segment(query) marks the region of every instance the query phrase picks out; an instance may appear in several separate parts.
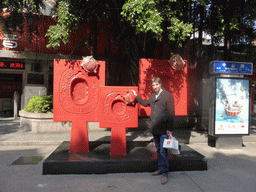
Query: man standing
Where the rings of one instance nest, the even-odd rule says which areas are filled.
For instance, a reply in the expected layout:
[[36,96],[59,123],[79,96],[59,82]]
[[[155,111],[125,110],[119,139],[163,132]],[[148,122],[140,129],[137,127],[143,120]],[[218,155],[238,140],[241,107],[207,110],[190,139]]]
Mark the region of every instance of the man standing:
[[151,130],[157,151],[158,170],[151,174],[153,175],[151,176],[162,175],[161,184],[166,184],[168,181],[169,162],[168,158],[167,149],[163,148],[163,144],[164,140],[172,136],[172,131],[174,120],[174,114],[175,116],[174,107],[174,100],[172,94],[167,91],[162,87],[162,83],[160,77],[152,78],[152,87],[154,91],[150,97],[147,101],[144,100],[133,91],[136,96],[136,100],[145,107],[150,106],[151,108],[150,120],[151,122]]

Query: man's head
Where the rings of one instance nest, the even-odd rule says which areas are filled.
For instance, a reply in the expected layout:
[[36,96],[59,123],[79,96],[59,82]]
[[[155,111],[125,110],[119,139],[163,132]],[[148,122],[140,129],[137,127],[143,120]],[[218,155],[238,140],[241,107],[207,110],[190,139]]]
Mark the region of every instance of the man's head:
[[162,89],[162,83],[160,78],[158,77],[156,77],[152,79],[152,86],[156,94],[158,94]]

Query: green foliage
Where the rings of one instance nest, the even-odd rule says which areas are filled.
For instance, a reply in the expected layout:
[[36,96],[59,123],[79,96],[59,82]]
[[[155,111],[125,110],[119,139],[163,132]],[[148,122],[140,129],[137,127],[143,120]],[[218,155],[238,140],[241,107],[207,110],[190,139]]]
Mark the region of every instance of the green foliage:
[[[137,32],[147,33],[149,31],[153,32],[158,40],[161,40],[160,36],[164,35],[168,37],[168,39],[172,41],[176,41],[179,45],[189,37],[193,30],[192,24],[189,24],[186,20],[183,13],[182,7],[178,1],[176,0],[128,0],[122,7],[123,10],[121,14],[126,20],[136,27]],[[186,1],[183,2],[187,3]]]
[[25,19],[28,23],[32,23],[39,18],[37,17],[40,13],[40,9],[45,7],[43,1],[44,0],[4,0],[0,2],[0,15],[5,9],[5,11],[10,12],[10,14],[3,17],[1,14],[0,19],[0,24],[4,25],[3,26],[3,30],[10,35],[12,31],[17,31],[21,33],[23,32],[24,23]]
[[[81,0],[59,0],[57,5],[54,11],[54,16],[57,22],[55,25],[50,26],[46,34],[47,37],[49,37],[49,44],[45,47],[49,48],[51,47],[56,48],[60,47],[61,43],[65,44],[69,43],[69,39],[70,33],[74,32],[80,25],[86,22],[94,20],[94,24],[96,24],[97,20],[109,20],[110,15],[109,14],[111,9],[107,9],[108,5],[105,1],[99,0],[85,0],[87,1]],[[84,42],[87,43],[89,42]]]
[[1,8],[6,8],[8,12],[9,11],[18,10],[19,13],[23,13],[25,9],[27,13],[28,12],[39,13],[40,9],[45,7],[43,3],[43,0],[5,0],[1,1]]
[[128,0],[123,6],[123,12],[120,14],[124,17],[129,21],[136,26],[137,31],[141,32],[146,33],[151,30],[151,31],[157,35],[160,35],[163,31],[161,27],[161,24],[164,19],[156,8],[156,2],[153,0]]
[[[102,20],[113,20],[113,11],[111,5],[117,8],[122,6],[122,12],[120,13],[130,24],[136,28],[136,32],[144,34],[150,33],[154,35],[156,39],[161,40],[163,36],[168,38],[170,40],[174,40],[178,42],[184,41],[192,32],[192,24],[187,23],[187,15],[183,13],[188,11],[184,9],[183,10],[184,4],[188,5],[189,0],[176,1],[178,0],[130,0],[123,4],[118,1],[114,0],[107,3],[101,0],[86,0],[88,1],[76,0],[72,1],[68,0],[60,0],[56,8],[54,18],[55,16],[58,22],[54,25],[50,26],[46,35],[49,39],[49,43],[46,48],[54,47],[52,48],[57,48],[61,46],[61,42],[65,44],[69,42],[69,34],[78,26],[86,21],[93,21],[93,23]],[[118,23],[115,23],[116,28],[123,28],[119,26],[124,25],[123,19],[119,19]],[[114,17],[120,18],[116,14]],[[85,42],[86,46],[89,42]]]
[[28,104],[24,109],[26,112],[39,113],[43,113],[52,112],[53,106],[53,96],[51,95],[47,96],[40,96],[42,97],[37,96],[33,96],[30,100]]
[[190,35],[193,30],[193,28],[192,24],[185,23],[174,17],[170,19],[172,24],[170,27],[167,27],[168,31],[168,36],[169,40],[175,41],[176,39],[177,43],[180,43],[181,41],[185,41],[188,36],[190,36]]
[[[70,34],[79,26],[89,22],[92,29],[91,42],[87,39],[81,39],[81,43],[85,43],[86,46],[93,45],[96,52],[97,40],[97,21],[106,21],[112,25],[111,33],[113,36],[113,41],[117,44],[127,44],[122,47],[133,47],[144,52],[142,56],[151,55],[148,51],[149,44],[158,40],[162,40],[167,43],[169,48],[173,50],[178,48],[191,34],[195,29],[201,31],[207,32],[212,35],[214,42],[224,38],[228,40],[232,44],[241,44],[250,42],[255,36],[256,0],[233,0],[231,1],[217,0],[138,0],[66,0],[58,0],[54,9],[54,16],[56,19],[56,24],[49,27],[46,36],[50,38],[47,47],[59,48],[63,42],[65,44],[69,43]],[[23,32],[24,20],[33,26],[33,22],[41,15],[40,8],[44,7],[43,0],[4,0],[0,2],[0,13],[5,10],[11,13],[4,17],[0,15],[0,24],[4,24],[3,29],[8,33],[15,31]],[[129,54],[131,57],[135,54]],[[33,33],[35,28],[32,27]],[[135,28],[136,34],[133,33]]]
[[69,34],[71,31],[71,24],[76,20],[77,20],[70,12],[69,7],[69,3],[67,2],[62,1],[60,2],[56,12],[56,16],[58,20],[57,24],[55,25],[50,26],[46,34],[46,36],[49,36],[49,41],[50,43],[45,47],[49,48],[51,47],[56,48],[60,47],[60,43],[61,41],[65,44],[67,44],[69,41]]

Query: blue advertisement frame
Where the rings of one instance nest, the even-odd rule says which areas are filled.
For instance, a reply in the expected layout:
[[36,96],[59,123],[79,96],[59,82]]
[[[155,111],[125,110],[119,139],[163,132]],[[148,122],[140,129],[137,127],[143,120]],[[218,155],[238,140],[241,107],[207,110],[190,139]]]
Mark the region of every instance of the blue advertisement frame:
[[215,90],[214,113],[214,135],[250,135],[251,115],[250,111],[251,91],[251,79],[247,78],[220,77],[215,77]]

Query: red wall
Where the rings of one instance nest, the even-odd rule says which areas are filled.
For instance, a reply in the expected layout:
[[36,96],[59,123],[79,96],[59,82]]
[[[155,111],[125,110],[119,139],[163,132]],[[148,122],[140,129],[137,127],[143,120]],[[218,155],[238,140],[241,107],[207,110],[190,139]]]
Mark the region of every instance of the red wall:
[[[152,92],[151,81],[153,77],[160,77],[162,81],[162,86],[168,91],[172,93],[175,101],[175,116],[187,116],[187,64],[183,70],[179,70],[175,71],[171,68],[167,60],[145,59],[140,59],[140,74],[139,91],[139,95],[145,100],[149,99]],[[151,111],[150,107],[145,107],[140,104],[139,111],[139,116],[149,116]]]
[[[4,36],[5,32],[3,32],[0,25],[0,50],[23,51],[43,53],[49,53],[71,55],[79,55],[83,56],[90,55],[89,49],[85,46],[84,41],[91,33],[91,28],[89,24],[85,24],[79,27],[75,32],[70,34],[70,42],[65,45],[62,42],[61,45],[58,49],[54,50],[53,48],[48,49],[46,46],[49,42],[47,37],[45,35],[50,25],[52,25],[56,23],[54,18],[47,16],[40,16],[39,21],[32,24],[39,34],[32,33],[31,35],[28,31],[28,24],[24,21],[24,32],[21,36],[18,32],[12,34],[17,35],[17,40],[13,40],[18,43],[18,48],[8,48],[3,46]],[[106,23],[98,23],[97,28],[98,28],[97,45],[97,56],[101,57],[106,56],[106,50],[109,51],[109,45],[111,45],[112,56],[116,51],[118,47],[114,45],[112,37],[109,34],[110,25]]]

